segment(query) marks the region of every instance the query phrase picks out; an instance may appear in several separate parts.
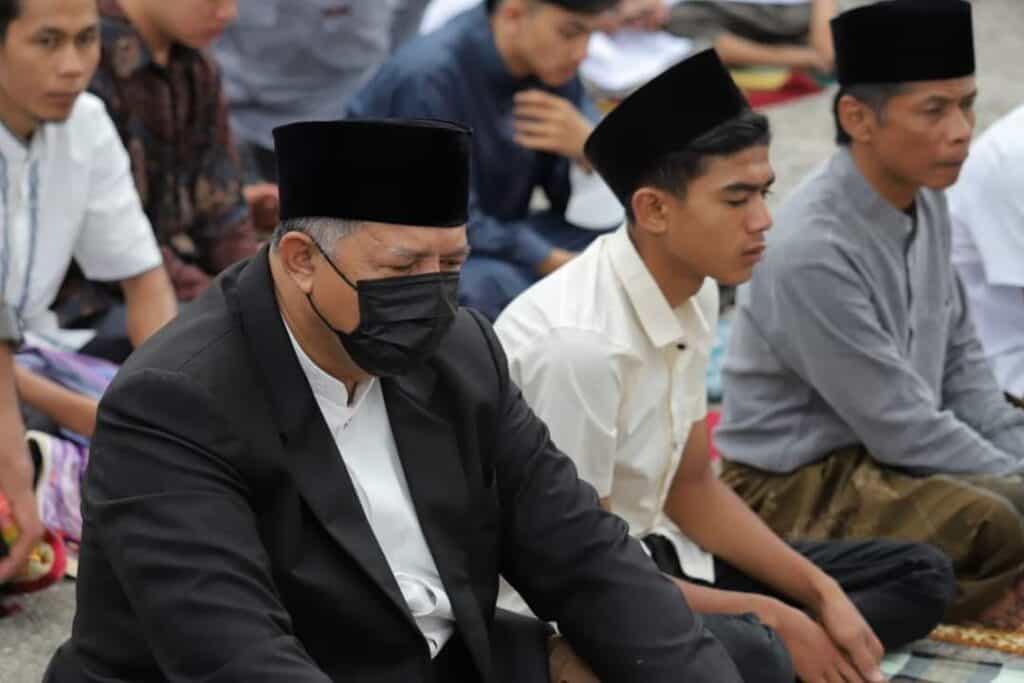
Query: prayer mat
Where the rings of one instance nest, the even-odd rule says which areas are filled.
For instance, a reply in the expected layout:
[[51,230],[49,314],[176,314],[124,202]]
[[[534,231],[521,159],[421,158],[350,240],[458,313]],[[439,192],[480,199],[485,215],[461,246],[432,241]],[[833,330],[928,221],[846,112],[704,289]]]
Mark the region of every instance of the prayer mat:
[[[929,639],[911,645],[886,657],[883,663],[883,672],[890,677],[890,683],[1024,683],[1024,658],[987,649],[960,645]],[[940,627],[941,631],[955,627]]]
[[986,628],[974,627],[948,626],[944,625],[937,628],[930,636],[932,640],[965,647],[989,650],[1024,658],[1024,633],[1017,631],[1013,632]]
[[[758,109],[786,103],[823,92],[832,81],[827,77],[819,78],[808,74],[801,70],[769,67],[732,68],[731,73],[752,107]],[[595,101],[601,114],[608,114],[622,100],[616,97],[594,93]]]
[[785,103],[822,92],[824,88],[821,80],[801,70],[769,67],[752,67],[731,70],[734,79],[746,96],[751,106],[757,109]]

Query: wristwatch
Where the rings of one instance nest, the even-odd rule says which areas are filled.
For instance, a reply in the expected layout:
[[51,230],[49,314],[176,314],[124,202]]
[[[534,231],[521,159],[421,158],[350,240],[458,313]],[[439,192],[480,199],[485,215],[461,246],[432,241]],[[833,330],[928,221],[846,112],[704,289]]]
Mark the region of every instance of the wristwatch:
[[18,317],[14,308],[4,303],[0,302],[0,344],[7,344],[15,348],[19,347],[23,340],[20,322]]

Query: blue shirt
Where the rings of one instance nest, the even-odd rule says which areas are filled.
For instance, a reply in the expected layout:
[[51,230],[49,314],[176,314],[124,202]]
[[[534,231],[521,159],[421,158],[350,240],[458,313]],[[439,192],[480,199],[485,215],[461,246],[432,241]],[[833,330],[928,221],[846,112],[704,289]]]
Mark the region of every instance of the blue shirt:
[[547,87],[534,77],[520,78],[510,74],[497,50],[487,12],[482,5],[457,16],[439,30],[408,43],[385,64],[349,104],[347,115],[353,118],[433,118],[457,122],[473,129],[473,142],[468,234],[473,253],[534,267],[548,257],[554,247],[531,220],[530,202],[535,188],[542,187],[555,213],[563,216],[571,194],[569,175],[571,160],[555,155],[525,149],[514,142],[513,117],[515,93],[529,89],[541,89],[568,100],[595,122],[599,116],[577,76],[560,88]]

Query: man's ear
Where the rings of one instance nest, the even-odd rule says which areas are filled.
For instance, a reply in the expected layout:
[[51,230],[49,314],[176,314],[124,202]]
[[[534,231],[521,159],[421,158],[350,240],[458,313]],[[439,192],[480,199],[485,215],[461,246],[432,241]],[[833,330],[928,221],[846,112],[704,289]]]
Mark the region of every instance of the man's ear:
[[635,220],[635,224],[639,229],[652,234],[661,235],[668,231],[669,221],[668,193],[660,189],[644,186],[634,192],[631,198],[631,207]]
[[840,99],[837,105],[837,110],[840,125],[850,138],[854,141],[867,144],[871,142],[875,131],[879,124],[878,117],[872,108],[849,94],[845,94]]
[[308,295],[312,290],[313,275],[315,271],[314,259],[320,254],[309,236],[299,232],[288,232],[281,239],[276,248],[277,255],[284,269],[299,289]]

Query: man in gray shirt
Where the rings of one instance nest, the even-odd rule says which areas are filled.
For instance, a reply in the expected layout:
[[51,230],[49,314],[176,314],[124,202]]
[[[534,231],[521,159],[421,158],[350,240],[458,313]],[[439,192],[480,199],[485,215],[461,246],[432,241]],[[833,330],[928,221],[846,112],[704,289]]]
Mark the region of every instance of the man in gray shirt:
[[272,135],[273,128],[300,120],[334,120],[340,116],[348,99],[399,45],[416,34],[428,0],[247,0],[239,3],[239,17],[218,42],[214,50],[223,70],[224,86],[232,112],[231,123],[241,151],[256,180],[277,182]]
[[727,460],[724,477],[783,537],[891,537],[935,543],[952,557],[961,593],[949,616],[1003,626],[1021,624],[1024,608],[1012,589],[1024,566],[1024,528],[1017,510],[1024,505],[1024,484],[1018,474],[1024,454],[1024,413],[1008,405],[982,352],[966,308],[962,288],[950,264],[951,223],[943,190],[954,183],[966,158],[974,121],[975,78],[970,6],[961,0],[921,3],[917,0],[891,0],[844,13],[833,22],[841,90],[835,101],[840,150],[800,186],[779,211],[764,262],[741,296],[725,369],[725,406],[717,443]]

